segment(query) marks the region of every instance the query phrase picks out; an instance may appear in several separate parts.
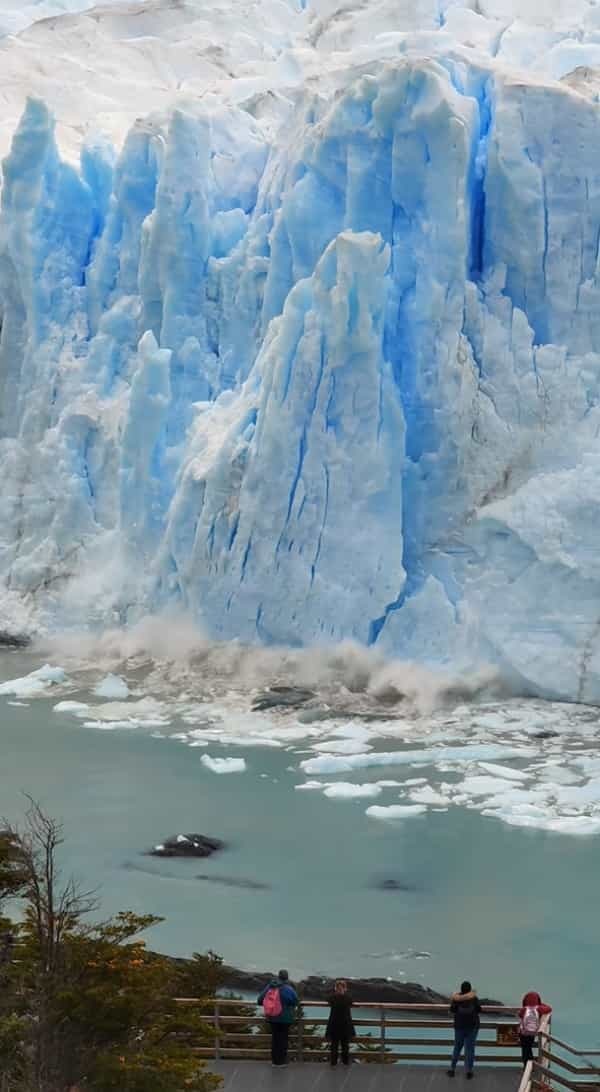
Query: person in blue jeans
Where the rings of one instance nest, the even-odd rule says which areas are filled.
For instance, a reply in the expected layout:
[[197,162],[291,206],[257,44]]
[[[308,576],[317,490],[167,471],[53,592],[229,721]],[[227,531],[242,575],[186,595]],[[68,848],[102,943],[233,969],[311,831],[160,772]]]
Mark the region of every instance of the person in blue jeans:
[[454,1077],[456,1066],[463,1048],[467,1080],[473,1078],[476,1041],[480,1025],[481,1004],[469,981],[463,981],[459,992],[452,995],[450,1010],[454,1017],[454,1028],[455,1040],[450,1069],[447,1072],[449,1077]]

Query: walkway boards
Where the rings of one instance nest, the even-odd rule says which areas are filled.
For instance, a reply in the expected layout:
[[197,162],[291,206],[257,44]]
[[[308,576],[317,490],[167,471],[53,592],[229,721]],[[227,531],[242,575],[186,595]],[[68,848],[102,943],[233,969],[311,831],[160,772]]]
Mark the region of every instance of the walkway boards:
[[449,1079],[442,1067],[402,1065],[355,1064],[346,1069],[339,1065],[334,1069],[323,1063],[291,1063],[287,1068],[278,1070],[263,1062],[249,1061],[211,1061],[208,1068],[224,1077],[223,1092],[435,1092],[491,1092],[517,1092],[521,1075],[520,1067],[476,1067],[474,1081],[466,1083],[462,1067],[458,1070],[454,1080]]

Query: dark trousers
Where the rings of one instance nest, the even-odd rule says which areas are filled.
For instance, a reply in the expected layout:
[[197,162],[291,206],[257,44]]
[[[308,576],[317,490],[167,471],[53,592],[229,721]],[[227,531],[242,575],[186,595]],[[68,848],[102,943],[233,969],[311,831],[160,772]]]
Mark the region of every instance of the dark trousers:
[[451,1068],[455,1069],[464,1046],[465,1067],[468,1072],[472,1072],[474,1067],[475,1045],[479,1028],[455,1028],[455,1038],[454,1047],[451,1064]]
[[281,1065],[286,1064],[287,1058],[289,1030],[290,1025],[287,1023],[272,1021],[270,1022],[271,1036],[271,1057],[273,1065]]
[[338,1054],[341,1048],[341,1058],[344,1065],[349,1065],[349,1039],[347,1038],[335,1037],[330,1039],[330,1059],[333,1066],[337,1065],[338,1058]]
[[522,1059],[524,1067],[530,1060],[533,1060],[533,1049],[535,1041],[535,1036],[520,1034],[519,1036],[521,1047]]

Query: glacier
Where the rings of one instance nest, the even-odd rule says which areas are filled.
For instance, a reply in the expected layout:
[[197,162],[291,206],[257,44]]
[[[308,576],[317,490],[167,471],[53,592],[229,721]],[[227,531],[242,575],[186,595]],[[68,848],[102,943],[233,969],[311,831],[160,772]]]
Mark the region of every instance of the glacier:
[[[65,144],[52,95],[29,98],[3,163],[0,222],[0,597],[3,629],[49,630],[131,624],[149,613],[184,612],[216,639],[296,646],[354,640],[398,658],[465,671],[487,662],[521,692],[592,703],[600,701],[600,439],[600,8],[590,0],[544,5],[500,0],[334,3],[321,0],[248,5],[255,23],[227,38],[237,7],[219,5],[231,74],[220,73],[131,119],[121,149],[93,126]],[[114,25],[134,11],[115,4],[95,12],[51,19],[53,29]],[[28,56],[44,31],[42,23],[0,42],[8,58]],[[139,6],[143,31],[126,39],[139,44],[164,13],[159,2]],[[201,3],[185,7],[184,17],[206,29]]]

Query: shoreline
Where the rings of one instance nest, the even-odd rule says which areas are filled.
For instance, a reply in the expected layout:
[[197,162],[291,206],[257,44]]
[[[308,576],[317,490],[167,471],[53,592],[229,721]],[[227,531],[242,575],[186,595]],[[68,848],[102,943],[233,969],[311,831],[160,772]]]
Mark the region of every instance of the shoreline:
[[[354,978],[345,976],[354,1004],[368,1003],[437,1004],[450,1005],[450,996],[418,983],[400,981],[388,978],[371,977],[367,978]],[[276,977],[276,972],[246,971],[224,964],[221,969],[222,977],[221,991],[239,991],[258,994],[270,979]],[[335,976],[315,975],[296,981],[291,979],[301,999],[319,1001],[325,1001],[331,992]],[[499,1005],[503,1002],[487,998],[481,998],[482,1004]]]

